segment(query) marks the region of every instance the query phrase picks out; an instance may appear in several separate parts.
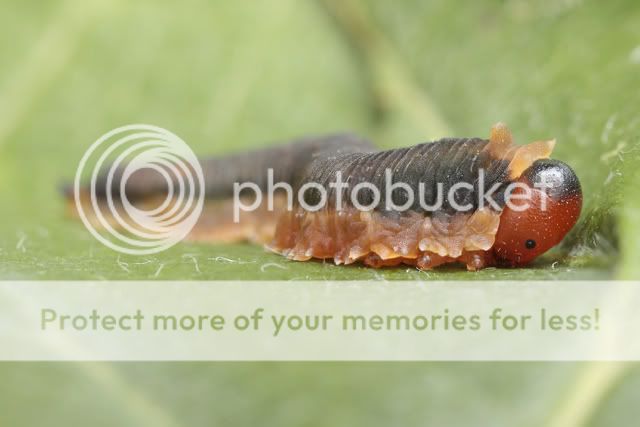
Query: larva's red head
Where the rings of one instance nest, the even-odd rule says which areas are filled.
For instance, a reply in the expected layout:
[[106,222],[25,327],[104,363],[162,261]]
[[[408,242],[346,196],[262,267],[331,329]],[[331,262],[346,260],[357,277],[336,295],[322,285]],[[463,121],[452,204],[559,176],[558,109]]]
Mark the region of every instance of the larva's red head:
[[[582,191],[577,177],[571,168],[563,162],[550,159],[536,160],[517,181],[528,187],[531,196],[524,200],[513,200],[505,206],[500,218],[500,223],[493,249],[494,255],[499,264],[509,266],[520,266],[528,263],[554,246],[558,244],[575,224],[580,214],[582,203]],[[513,194],[525,195],[527,191],[522,188],[513,190]],[[538,185],[546,182],[546,190]],[[519,211],[524,205],[528,206],[526,209]]]

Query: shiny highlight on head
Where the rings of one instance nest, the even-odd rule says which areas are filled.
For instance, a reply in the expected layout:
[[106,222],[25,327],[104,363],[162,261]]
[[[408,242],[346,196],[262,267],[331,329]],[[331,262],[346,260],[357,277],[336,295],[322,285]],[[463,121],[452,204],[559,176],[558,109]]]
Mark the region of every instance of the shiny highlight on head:
[[[528,208],[521,211],[517,211],[506,206],[501,214],[500,223],[493,248],[493,253],[498,264],[506,266],[524,266],[560,242],[576,223],[580,214],[582,205],[582,190],[578,179],[573,170],[566,164],[560,161],[551,159],[542,159],[534,162],[521,176],[517,181],[529,187],[531,196],[527,201]],[[524,194],[525,190],[517,190],[512,194]],[[547,188],[540,187],[540,183],[547,183]]]

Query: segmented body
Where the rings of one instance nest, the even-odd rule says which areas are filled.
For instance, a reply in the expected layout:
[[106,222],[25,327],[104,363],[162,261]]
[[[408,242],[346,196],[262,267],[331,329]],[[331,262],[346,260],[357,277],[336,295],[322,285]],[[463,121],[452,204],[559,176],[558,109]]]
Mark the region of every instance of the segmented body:
[[[299,185],[309,182],[320,183],[327,191],[330,198],[326,208],[318,212],[309,212],[299,206],[281,216],[270,248],[294,260],[331,259],[337,264],[348,264],[360,261],[375,267],[395,265],[402,263],[417,266],[422,269],[431,268],[444,263],[460,261],[474,269],[487,265],[486,252],[491,248],[498,228],[500,211],[504,203],[504,189],[511,181],[509,174],[509,159],[493,157],[488,140],[476,138],[447,138],[410,147],[376,152],[339,154],[315,158],[306,168],[306,172]],[[351,190],[360,182],[370,183],[380,190],[381,199],[377,208],[370,211],[355,209],[345,189],[341,199],[347,204],[341,211],[336,209],[336,189],[330,187],[339,172]],[[388,182],[405,184],[418,191],[408,209],[401,212],[389,211],[386,197],[390,196],[394,206],[402,206],[409,202],[406,191],[386,191]],[[493,194],[496,205],[479,208],[480,185],[486,192],[495,186]],[[373,201],[372,191],[358,192],[357,200],[361,205],[370,206]],[[470,189],[454,192],[455,208],[446,196],[453,186],[467,183]],[[305,198],[310,205],[318,203],[318,192],[308,191]],[[459,206],[468,207],[464,213],[457,210]],[[438,206],[438,197],[442,202],[435,211],[430,208]],[[392,177],[387,181],[386,173]]]
[[[208,204],[191,235],[192,240],[229,241],[247,240],[263,243],[270,249],[291,259],[301,261],[315,259],[333,260],[337,264],[348,264],[360,261],[374,267],[408,264],[425,270],[444,263],[461,262],[472,270],[495,264],[493,248],[505,202],[504,190],[537,160],[548,158],[555,141],[543,141],[521,146],[513,145],[507,128],[499,124],[493,128],[489,139],[473,138],[447,138],[410,147],[381,151],[364,139],[351,135],[340,135],[307,139],[284,145],[237,155],[202,160]],[[293,209],[287,209],[288,193],[278,190],[273,208],[266,206],[266,200],[253,212],[242,212],[238,222],[232,221],[231,197],[234,193],[234,183],[253,182],[263,191],[271,190],[268,170],[272,170],[271,181],[292,184],[295,193],[307,183],[316,183],[326,190],[328,201],[319,211],[305,209],[293,196]],[[167,192],[167,185],[159,176],[142,171],[126,183],[127,196],[142,204]],[[365,188],[357,194],[358,205],[374,206],[365,210],[355,207],[347,191],[332,186],[339,174],[350,190],[360,183],[368,183],[379,189],[381,198],[375,207],[373,194]],[[402,211],[388,210],[389,202],[394,206],[407,205],[407,192],[396,190],[387,192],[386,174],[390,174],[390,184],[403,183],[415,190],[415,199]],[[322,199],[318,189],[310,188],[303,194],[306,204],[314,205]],[[453,201],[446,198],[451,188],[462,183],[468,188],[456,191]],[[479,195],[490,193],[493,203],[482,204]],[[113,188],[120,187],[117,172]],[[438,206],[438,196],[444,197]]]

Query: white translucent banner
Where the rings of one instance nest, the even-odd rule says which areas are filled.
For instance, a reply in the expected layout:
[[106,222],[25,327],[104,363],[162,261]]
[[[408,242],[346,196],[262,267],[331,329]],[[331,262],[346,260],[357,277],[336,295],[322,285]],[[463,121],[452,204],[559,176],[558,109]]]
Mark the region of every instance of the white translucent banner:
[[0,360],[400,360],[640,360],[640,282],[297,282],[18,282],[0,282]]

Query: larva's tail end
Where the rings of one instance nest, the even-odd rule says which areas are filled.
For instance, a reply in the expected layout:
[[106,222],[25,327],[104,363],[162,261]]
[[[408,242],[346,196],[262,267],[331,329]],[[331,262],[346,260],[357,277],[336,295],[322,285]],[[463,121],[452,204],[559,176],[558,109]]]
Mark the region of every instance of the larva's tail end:
[[[223,243],[252,242],[263,244],[272,240],[279,211],[269,211],[265,205],[254,211],[250,212],[240,211],[240,221],[234,222],[234,207],[233,200],[206,200],[201,215],[191,231],[184,239],[193,242]],[[106,197],[99,196],[93,201],[91,197],[91,190],[87,187],[81,187],[76,198],[74,184],[62,183],[58,187],[60,193],[63,198],[65,216],[73,220],[82,220],[98,230],[104,230],[106,223],[115,229],[123,231],[122,220],[135,229],[139,229],[140,225],[134,221],[117,194],[113,196],[113,203],[109,204]],[[134,199],[132,203],[136,208],[145,211],[156,209],[166,201],[165,194]],[[175,205],[171,204],[166,209],[170,209]],[[276,203],[282,203],[278,197]]]
[[66,181],[59,183],[57,187],[59,194],[66,200],[72,200],[74,197],[74,187],[72,183]]
[[91,207],[90,197],[90,193],[88,189],[84,187],[81,187],[78,194],[78,200],[76,201],[74,184],[67,182],[62,182],[57,186],[59,194],[61,195],[63,199],[65,215],[70,218],[76,219],[80,218],[77,205],[78,201],[83,207]]

